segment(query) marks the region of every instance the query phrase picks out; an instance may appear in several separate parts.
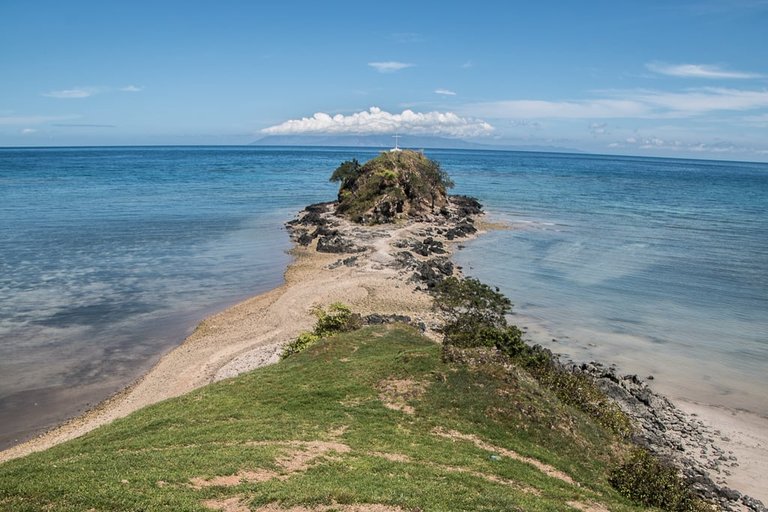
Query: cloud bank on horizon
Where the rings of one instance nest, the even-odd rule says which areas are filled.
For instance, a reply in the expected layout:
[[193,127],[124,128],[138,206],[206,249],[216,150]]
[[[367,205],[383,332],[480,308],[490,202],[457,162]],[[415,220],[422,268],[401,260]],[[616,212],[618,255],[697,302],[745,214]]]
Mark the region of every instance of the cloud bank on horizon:
[[407,109],[398,114],[391,113],[374,106],[365,111],[358,112],[348,115],[339,114],[331,115],[327,113],[319,112],[310,117],[289,120],[279,124],[262,129],[261,133],[267,135],[330,134],[355,134],[360,135],[402,133],[456,137],[478,137],[491,134],[495,129],[492,125],[482,120],[469,117],[462,117],[452,112],[440,112],[436,111],[421,113]]

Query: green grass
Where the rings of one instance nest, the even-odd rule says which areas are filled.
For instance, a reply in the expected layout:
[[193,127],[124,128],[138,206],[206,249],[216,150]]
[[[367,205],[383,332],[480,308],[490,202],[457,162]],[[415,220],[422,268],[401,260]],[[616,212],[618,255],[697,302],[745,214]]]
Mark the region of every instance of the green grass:
[[[613,511],[641,511],[612,489],[607,478],[618,462],[616,437],[576,409],[565,405],[521,370],[510,370],[491,363],[470,368],[441,362],[440,347],[406,326],[370,327],[334,336],[273,366],[206,387],[182,397],[151,406],[82,437],[46,451],[0,465],[0,511],[208,510],[203,502],[237,497],[252,510],[277,501],[284,506],[330,504],[384,504],[410,511],[486,510],[575,511],[567,502],[598,503]],[[275,478],[193,488],[190,479],[234,475],[244,471],[261,472]],[[506,455],[508,449],[563,471],[575,481],[575,485],[548,475],[528,463]],[[453,440],[435,433],[451,431],[476,436],[478,443],[466,438]],[[316,441],[326,441],[338,449],[308,453]],[[400,410],[385,407],[380,395]],[[294,467],[285,466],[285,460],[293,460]]]

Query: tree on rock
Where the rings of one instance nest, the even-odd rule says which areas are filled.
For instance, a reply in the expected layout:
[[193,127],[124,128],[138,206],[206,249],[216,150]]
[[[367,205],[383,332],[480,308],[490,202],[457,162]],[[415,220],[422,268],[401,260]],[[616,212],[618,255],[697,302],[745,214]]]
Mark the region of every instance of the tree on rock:
[[440,164],[415,151],[406,150],[397,152],[385,152],[362,165],[356,160],[346,161],[337,168],[329,180],[340,183],[337,213],[347,216],[357,223],[374,224],[394,222],[399,219],[431,213],[447,204],[447,189],[454,185],[445,171],[441,169]]

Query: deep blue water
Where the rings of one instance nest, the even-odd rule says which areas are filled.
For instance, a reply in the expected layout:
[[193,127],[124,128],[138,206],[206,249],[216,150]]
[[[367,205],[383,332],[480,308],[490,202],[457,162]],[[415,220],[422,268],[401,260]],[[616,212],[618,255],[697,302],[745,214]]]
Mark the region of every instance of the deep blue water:
[[[281,225],[306,204],[334,199],[336,187],[326,179],[341,161],[354,157],[364,161],[378,151],[353,148],[174,147],[164,148],[0,149],[0,446],[71,414],[127,384],[185,336],[205,314],[280,284],[290,242]],[[768,296],[768,164],[758,164],[504,152],[430,150],[427,155],[440,161],[457,183],[455,192],[478,196],[495,219],[509,223],[514,229],[494,231],[469,244],[456,255],[466,272],[501,287],[516,305],[517,321],[529,327],[532,338],[578,358],[602,357],[629,371],[655,373],[657,386],[673,394],[767,413]]]

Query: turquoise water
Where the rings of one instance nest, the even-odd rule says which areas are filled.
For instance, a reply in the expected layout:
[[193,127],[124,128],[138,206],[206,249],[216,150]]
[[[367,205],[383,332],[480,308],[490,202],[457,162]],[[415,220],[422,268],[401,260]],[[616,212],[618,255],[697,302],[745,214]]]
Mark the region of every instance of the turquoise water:
[[461,167],[461,188],[482,198],[489,211],[514,227],[510,230],[492,232],[467,245],[456,257],[467,273],[499,286],[516,304],[517,322],[530,328],[531,339],[578,360],[597,359],[618,364],[623,371],[654,376],[654,386],[672,396],[768,414],[768,214],[768,164],[561,155],[485,154],[467,162],[462,158],[441,158],[447,168]]
[[[338,163],[349,158],[368,159],[378,151],[353,148],[173,147],[169,148],[0,149],[0,447],[103,399],[145,371],[160,355],[180,342],[204,315],[281,283],[290,241],[281,225],[306,204],[335,198],[335,186],[326,180]],[[466,245],[456,256],[467,273],[500,286],[516,305],[516,321],[528,327],[531,338],[577,358],[601,357],[633,372],[655,374],[657,387],[673,394],[768,414],[766,366],[768,355],[768,164],[754,164],[525,153],[429,150],[427,155],[440,161],[458,183],[455,192],[478,196],[495,219],[509,223],[514,229],[494,231]]]

